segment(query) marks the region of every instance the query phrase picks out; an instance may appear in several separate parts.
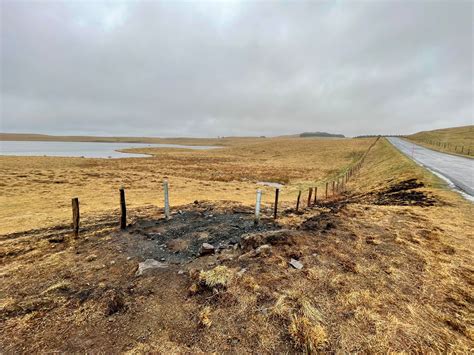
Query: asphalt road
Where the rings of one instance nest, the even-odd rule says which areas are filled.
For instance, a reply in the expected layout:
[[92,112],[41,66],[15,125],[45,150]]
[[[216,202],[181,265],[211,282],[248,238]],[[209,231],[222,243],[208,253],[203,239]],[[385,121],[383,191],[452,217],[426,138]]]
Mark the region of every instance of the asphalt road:
[[390,142],[402,152],[414,160],[421,165],[441,175],[453,183],[458,188],[470,196],[474,196],[474,159],[466,158],[449,154],[438,152],[399,138],[393,137],[386,137]]

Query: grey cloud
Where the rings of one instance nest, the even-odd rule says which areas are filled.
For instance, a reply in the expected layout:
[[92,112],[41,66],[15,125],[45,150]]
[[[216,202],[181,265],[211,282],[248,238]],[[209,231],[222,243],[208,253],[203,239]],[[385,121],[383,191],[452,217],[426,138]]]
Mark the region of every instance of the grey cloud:
[[56,2],[7,1],[1,1],[1,131],[65,134],[153,135],[158,136],[276,135],[313,130],[322,130],[352,135],[383,132],[407,133],[419,130],[473,123],[473,3],[468,1],[295,2]]

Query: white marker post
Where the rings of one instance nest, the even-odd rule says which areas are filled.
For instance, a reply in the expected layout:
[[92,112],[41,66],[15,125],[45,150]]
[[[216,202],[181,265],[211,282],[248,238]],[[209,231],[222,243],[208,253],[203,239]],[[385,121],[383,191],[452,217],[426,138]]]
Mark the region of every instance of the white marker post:
[[164,206],[165,218],[168,219],[169,219],[170,215],[169,198],[168,191],[168,181],[166,180],[163,181],[164,198],[165,208]]
[[259,188],[257,191],[256,197],[255,214],[255,224],[258,224],[259,220],[260,208],[262,192]]

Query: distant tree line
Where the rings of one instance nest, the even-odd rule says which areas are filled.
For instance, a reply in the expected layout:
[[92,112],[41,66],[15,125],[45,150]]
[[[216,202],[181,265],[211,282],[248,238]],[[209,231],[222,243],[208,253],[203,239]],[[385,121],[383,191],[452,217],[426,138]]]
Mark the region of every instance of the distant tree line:
[[341,138],[345,138],[345,136],[341,134],[333,134],[325,132],[305,132],[298,135],[301,137],[328,137]]

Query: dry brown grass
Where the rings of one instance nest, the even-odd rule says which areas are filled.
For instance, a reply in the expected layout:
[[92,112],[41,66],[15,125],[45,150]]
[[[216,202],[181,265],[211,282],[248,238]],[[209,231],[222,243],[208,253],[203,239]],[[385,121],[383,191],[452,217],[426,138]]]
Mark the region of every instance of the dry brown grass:
[[[5,261],[1,268],[1,343],[6,353],[22,352],[86,352],[239,353],[352,352],[469,353],[474,347],[473,297],[474,289],[472,204],[447,189],[439,180],[416,165],[382,139],[369,154],[357,177],[349,183],[349,194],[338,201],[303,211],[301,215],[286,213],[277,221],[283,229],[285,238],[260,240],[271,245],[271,252],[260,256],[242,257],[243,250],[230,248],[217,255],[198,258],[136,278],[137,262],[149,256],[146,249],[135,255],[138,245],[152,245],[145,235],[119,231],[113,226],[96,228],[83,233],[79,239],[52,244],[46,237],[48,231],[1,238],[0,250]],[[425,184],[415,190],[432,198],[435,204],[400,205],[396,199],[382,206],[375,203],[375,197],[390,187],[413,177]],[[123,300],[122,306],[113,315],[105,316],[103,310],[113,299]],[[191,293],[187,291],[196,280],[188,274],[200,276],[208,286]],[[154,210],[138,211],[142,220],[157,222]],[[297,258],[304,266],[301,271],[287,265],[291,258]],[[159,221],[158,230],[177,228],[168,221]],[[178,274],[180,267],[190,272]],[[86,261],[91,253],[98,257]]]
[[[467,156],[467,155],[474,156],[474,125],[467,126],[450,128],[419,132],[409,136],[407,138],[427,147],[439,151],[459,154]],[[460,150],[462,146],[464,149]],[[438,145],[439,142],[442,145]]]
[[231,281],[234,273],[225,266],[218,266],[213,269],[206,271],[201,271],[199,275],[199,281],[209,288],[226,288]]
[[[101,212],[109,213],[118,208],[118,188],[123,185],[126,189],[127,205],[132,208],[147,205],[163,206],[162,179],[168,178],[170,185],[170,202],[175,206],[191,203],[195,200],[209,200],[213,201],[232,200],[251,205],[255,200],[255,189],[264,189],[263,202],[268,205],[273,202],[273,189],[256,185],[257,181],[274,181],[286,183],[280,197],[283,202],[294,202],[298,189],[306,188],[339,172],[361,155],[371,140],[282,139],[226,139],[229,148],[206,151],[194,151],[178,149],[152,149],[138,150],[154,154],[153,158],[137,158],[112,160],[101,159],[35,157],[0,157],[0,234],[71,222],[71,198],[79,196],[82,218]],[[215,139],[214,143],[222,141]]]

